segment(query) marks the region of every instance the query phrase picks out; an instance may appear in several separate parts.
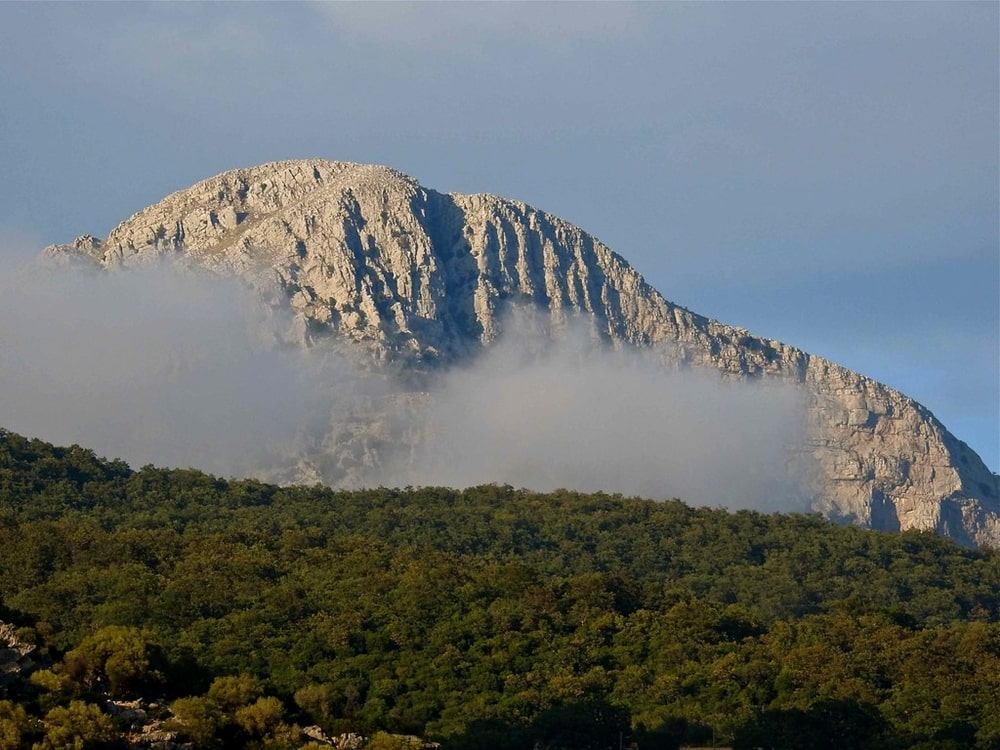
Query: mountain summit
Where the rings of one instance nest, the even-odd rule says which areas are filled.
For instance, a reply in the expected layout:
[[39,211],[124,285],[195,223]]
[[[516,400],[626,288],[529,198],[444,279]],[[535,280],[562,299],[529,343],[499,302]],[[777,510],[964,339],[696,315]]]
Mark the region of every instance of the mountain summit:
[[927,409],[895,390],[821,358],[693,313],[662,298],[626,261],[583,230],[525,204],[489,195],[444,194],[423,187],[411,178],[386,167],[319,160],[278,162],[227,172],[173,194],[119,224],[104,240],[89,236],[45,249],[48,256],[88,258],[102,267],[125,266],[170,254],[218,273],[236,275],[279,296],[294,312],[300,338],[307,344],[332,335],[355,342],[377,361],[427,373],[465,360],[497,340],[510,306],[530,306],[556,331],[574,316],[588,320],[593,337],[613,346],[643,349],[667,368],[709,368],[729,377],[796,383],[807,396],[807,439],[800,451],[816,469],[811,489],[812,507],[835,519],[881,529],[929,529],[970,545],[1000,545],[1000,483],[970,448],[950,434]]

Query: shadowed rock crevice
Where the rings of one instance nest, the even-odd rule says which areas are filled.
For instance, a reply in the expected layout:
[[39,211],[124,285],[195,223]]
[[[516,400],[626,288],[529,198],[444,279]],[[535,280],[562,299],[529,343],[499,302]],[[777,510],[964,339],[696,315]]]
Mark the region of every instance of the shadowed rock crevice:
[[[372,359],[421,376],[464,362],[498,340],[510,309],[530,305],[540,329],[557,336],[574,317],[585,317],[596,340],[646,350],[664,369],[699,368],[727,378],[792,384],[804,390],[807,400],[807,440],[793,449],[790,463],[810,466],[812,507],[828,515],[879,528],[936,530],[968,544],[1000,544],[1000,482],[973,451],[951,435],[926,409],[889,387],[787,345],[705,318],[668,302],[619,256],[577,227],[523,203],[488,195],[445,194],[423,188],[413,179],[386,167],[317,160],[272,163],[222,174],[171,195],[120,224],[102,241],[86,235],[72,244],[47,248],[49,257],[85,259],[107,269],[169,255],[219,274],[236,275],[290,309],[305,345],[325,337],[355,344]],[[327,463],[341,465],[358,446],[331,438],[324,445]],[[359,413],[350,431],[362,438],[364,416]],[[384,440],[392,439],[389,419],[382,419]]]

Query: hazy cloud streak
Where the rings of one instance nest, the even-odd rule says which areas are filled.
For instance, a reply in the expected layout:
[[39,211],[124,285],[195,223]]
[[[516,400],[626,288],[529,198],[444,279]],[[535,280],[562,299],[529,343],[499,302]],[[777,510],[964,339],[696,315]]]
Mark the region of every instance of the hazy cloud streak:
[[681,497],[692,503],[773,509],[804,509],[805,503],[796,478],[789,476],[789,450],[802,446],[804,417],[802,394],[790,385],[722,381],[715,371],[665,371],[650,358],[634,351],[611,351],[593,347],[582,330],[556,342],[516,327],[471,366],[452,369],[436,386],[426,418],[427,441],[417,462],[394,477],[401,483],[463,486],[496,481],[543,490],[563,487],[588,491],[610,491],[656,498]]
[[114,274],[81,271],[49,273],[35,265],[4,273],[0,297],[0,425],[62,444],[75,442],[137,465],[191,466],[225,474],[251,471],[262,461],[269,444],[297,426],[305,407],[300,389],[288,387],[297,380],[294,358],[281,355],[254,328],[245,292],[236,284],[159,267]]
[[137,466],[151,464],[198,468],[223,475],[369,484],[465,486],[496,481],[541,490],[561,487],[685,499],[692,503],[768,509],[803,509],[803,500],[786,474],[787,450],[802,442],[800,394],[793,388],[722,382],[715,373],[667,373],[640,353],[603,350],[592,345],[582,325],[554,342],[535,329],[508,321],[506,336],[471,365],[440,373],[418,394],[386,372],[364,371],[331,346],[305,351],[280,344],[288,318],[270,313],[240,284],[163,266],[111,273],[43,269],[34,264],[4,273],[0,296],[0,426],[61,444],[77,443]]

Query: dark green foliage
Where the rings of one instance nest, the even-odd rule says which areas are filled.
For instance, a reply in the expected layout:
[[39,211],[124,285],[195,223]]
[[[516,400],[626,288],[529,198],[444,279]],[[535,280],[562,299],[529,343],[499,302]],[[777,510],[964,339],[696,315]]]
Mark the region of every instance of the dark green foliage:
[[902,747],[954,743],[986,748],[1000,744],[1000,565],[994,552],[967,550],[926,533],[887,534],[831,525],[814,516],[737,513],[615,496],[561,491],[542,494],[500,486],[339,492],[320,487],[276,487],[253,481],[227,481],[189,470],[131,469],[76,447],[61,449],[0,431],[0,611],[33,631],[63,661],[33,683],[39,711],[69,707],[70,701],[96,689],[128,694],[154,689],[168,693],[186,733],[205,746],[294,746],[292,723],[320,725],[330,732],[381,730],[435,736],[453,748],[607,747],[622,738],[665,749],[714,739],[748,747]]
[[44,735],[41,742],[32,746],[37,750],[99,750],[123,747],[118,738],[118,733],[110,717],[106,715],[94,704],[74,700],[65,707],[56,707],[47,712],[44,718]]
[[114,697],[149,694],[158,689],[164,676],[157,668],[157,649],[149,640],[148,636],[137,628],[117,625],[109,625],[86,637],[77,647],[65,654],[62,664],[58,668],[59,673],[66,676],[80,691],[105,692]]
[[0,750],[19,750],[31,744],[29,738],[35,733],[36,723],[28,715],[24,707],[7,700],[0,700]]
[[754,722],[738,731],[734,744],[735,750],[758,748],[765,750],[839,750],[844,747],[859,750],[866,748],[880,749],[885,747],[885,722],[875,707],[862,705],[850,700],[823,700],[806,709],[768,709]]

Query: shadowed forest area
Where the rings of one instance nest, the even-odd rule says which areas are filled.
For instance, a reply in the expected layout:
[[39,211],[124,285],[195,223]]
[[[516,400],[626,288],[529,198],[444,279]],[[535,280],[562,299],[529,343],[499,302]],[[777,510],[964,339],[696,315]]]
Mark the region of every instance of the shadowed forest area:
[[159,700],[170,726],[197,747],[306,748],[300,728],[316,724],[329,736],[353,731],[391,745],[387,732],[419,736],[451,748],[607,748],[634,741],[642,749],[714,744],[743,748],[1000,748],[1000,565],[994,551],[965,549],[928,533],[877,533],[830,524],[819,517],[691,508],[677,500],[657,501],[563,491],[539,493],[502,486],[335,491],[324,487],[283,487],[148,466],[136,471],[77,446],[61,448],[0,430],[0,620],[17,626],[17,639],[35,646],[36,671],[0,680],[0,749],[74,747],[70,726],[87,733],[78,747],[121,747],[123,731],[104,710],[106,698]]

